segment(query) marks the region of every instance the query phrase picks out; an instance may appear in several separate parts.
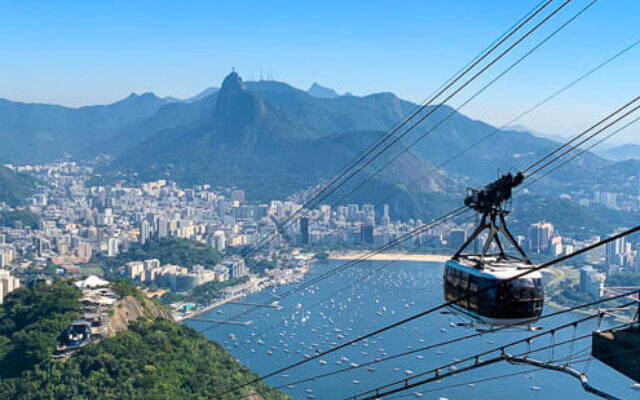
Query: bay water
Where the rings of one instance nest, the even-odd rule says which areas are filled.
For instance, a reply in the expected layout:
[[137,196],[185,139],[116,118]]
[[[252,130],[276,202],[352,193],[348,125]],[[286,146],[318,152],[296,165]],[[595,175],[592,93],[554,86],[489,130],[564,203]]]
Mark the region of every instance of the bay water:
[[[249,325],[231,325],[189,320],[184,322],[222,345],[242,363],[257,373],[262,375],[311,356],[443,302],[442,285],[443,264],[437,263],[399,261],[391,263],[387,261],[365,261],[280,300],[280,309],[233,304],[228,304],[204,314],[202,318],[221,320],[252,321]],[[504,330],[363,367],[318,379],[292,385],[294,381],[365,363],[378,358],[409,351],[476,332],[475,328],[458,325],[468,321],[459,315],[436,312],[304,364],[266,380],[268,384],[279,387],[295,399],[342,399],[381,385],[411,377],[428,370],[517,340],[536,333],[517,329]],[[597,398],[584,392],[576,379],[561,373],[501,362],[433,382],[392,396],[392,398],[457,399],[539,399],[560,400]],[[640,398],[640,392],[630,389],[634,382],[595,360],[571,364],[578,371],[586,370],[590,382],[598,388],[624,399]],[[515,354],[588,334],[597,327],[594,319],[574,327],[569,327],[531,342],[507,348],[508,353]],[[584,360],[590,356],[590,337],[568,345],[534,353],[532,357],[544,361],[571,357],[575,360]],[[246,303],[263,303],[300,285],[299,283],[269,289],[241,299]],[[582,318],[583,314],[568,313],[540,321],[536,326],[547,329]],[[311,264],[310,273],[304,278],[307,282],[323,273],[347,262],[341,260]],[[619,323],[605,320],[603,326]],[[545,313],[557,311],[545,306]]]

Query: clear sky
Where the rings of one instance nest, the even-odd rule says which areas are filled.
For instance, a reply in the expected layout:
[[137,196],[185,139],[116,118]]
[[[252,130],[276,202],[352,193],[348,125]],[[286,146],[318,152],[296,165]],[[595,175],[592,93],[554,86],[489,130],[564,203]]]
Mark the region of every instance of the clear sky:
[[[110,103],[131,94],[152,91],[161,96],[189,97],[209,86],[218,86],[233,65],[246,80],[271,77],[306,90],[314,81],[343,93],[348,90],[358,96],[386,90],[417,103],[529,10],[540,0],[504,0],[300,1],[72,1],[0,1],[0,97],[21,101],[54,103],[72,106]],[[640,38],[640,0],[601,0],[493,87],[460,111],[473,117],[498,125]],[[640,92],[640,46],[520,122],[534,130],[565,135],[574,134]],[[524,42],[518,53],[496,65],[497,69],[449,104],[456,106],[476,89],[586,4],[588,0],[573,0],[541,33]],[[640,142],[640,129],[634,129],[619,140]]]

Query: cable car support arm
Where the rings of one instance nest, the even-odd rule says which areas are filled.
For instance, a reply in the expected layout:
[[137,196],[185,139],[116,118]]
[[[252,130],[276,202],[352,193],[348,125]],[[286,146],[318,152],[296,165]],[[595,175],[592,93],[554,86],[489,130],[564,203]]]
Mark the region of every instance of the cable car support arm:
[[453,257],[454,260],[458,260],[462,253],[484,230],[488,229],[489,231],[487,238],[483,247],[481,255],[486,256],[491,244],[495,242],[499,250],[499,258],[505,260],[513,257],[507,255],[498,234],[501,233],[513,247],[517,250],[523,261],[528,264],[532,264],[513,236],[507,228],[506,224],[505,217],[510,211],[507,207],[511,199],[512,193],[512,189],[520,184],[524,180],[524,175],[521,171],[515,174],[510,173],[504,174],[500,178],[481,189],[467,188],[467,196],[464,203],[467,207],[471,208],[482,215],[482,220],[471,235]]

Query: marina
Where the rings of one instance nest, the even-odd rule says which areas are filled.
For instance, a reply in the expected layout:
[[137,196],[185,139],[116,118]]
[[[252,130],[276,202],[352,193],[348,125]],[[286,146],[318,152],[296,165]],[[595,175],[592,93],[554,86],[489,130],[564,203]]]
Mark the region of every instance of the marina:
[[[193,320],[185,322],[221,344],[242,363],[263,374],[290,363],[307,358],[377,328],[406,317],[442,301],[442,264],[415,262],[399,262],[390,267],[374,272],[383,264],[379,261],[368,261],[296,294],[280,299],[281,310],[226,304],[220,307],[225,316],[247,311],[246,318],[254,321],[249,327],[214,324]],[[425,370],[496,346],[526,336],[528,332],[511,330],[488,334],[456,344],[420,351],[422,347],[477,332],[471,327],[457,324],[465,321],[455,314],[434,314],[368,339],[269,379],[268,383],[279,386],[295,399],[308,397],[310,388],[316,399],[341,397],[370,388],[383,381],[410,378]],[[459,399],[495,399],[507,385],[518,393],[521,399],[544,399],[585,398],[580,385],[569,377],[546,371],[535,371],[502,363],[492,367],[449,378],[418,388],[410,397],[440,398]],[[634,383],[595,361],[588,367],[594,378],[594,383],[623,398],[634,398],[638,392],[630,387]],[[313,263],[305,281],[337,266],[338,260],[324,263]],[[447,388],[452,385],[498,374],[521,373],[499,380]],[[543,329],[576,319],[573,313],[539,321]],[[293,384],[291,383],[324,372],[346,368],[354,370],[320,379]],[[243,301],[254,303],[266,302],[274,293],[270,290],[247,296]],[[414,352],[408,356],[377,363],[380,358],[408,351]],[[555,341],[570,339],[572,331],[558,331]],[[559,347],[554,356],[567,357],[570,348]],[[584,351],[589,342],[576,342],[575,352]],[[275,293],[282,293],[298,285],[278,287]],[[577,335],[585,333],[594,326],[579,327]],[[530,346],[549,346],[548,338]],[[202,317],[219,319],[213,311]],[[547,352],[537,354],[544,359],[552,355]],[[584,362],[576,367],[584,368]]]

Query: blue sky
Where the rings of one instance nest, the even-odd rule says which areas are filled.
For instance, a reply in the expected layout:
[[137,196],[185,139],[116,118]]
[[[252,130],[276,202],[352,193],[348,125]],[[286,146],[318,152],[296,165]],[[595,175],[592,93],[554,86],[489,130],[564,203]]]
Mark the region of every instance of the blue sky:
[[[31,102],[57,103],[72,106],[109,103],[131,94],[152,91],[161,96],[188,97],[209,86],[217,86],[234,65],[246,80],[269,76],[306,90],[314,81],[337,90],[361,95],[388,90],[403,98],[419,102],[529,10],[540,0],[378,1],[206,1],[0,1],[0,97]],[[498,125],[640,38],[640,2],[632,0],[601,0],[503,79],[461,111],[470,116]],[[575,133],[639,93],[640,46],[520,122],[538,131],[567,135]],[[574,0],[547,27],[527,41],[474,86],[450,102],[453,107],[465,100],[470,94],[588,2]],[[640,141],[640,129],[632,129],[618,141]]]

